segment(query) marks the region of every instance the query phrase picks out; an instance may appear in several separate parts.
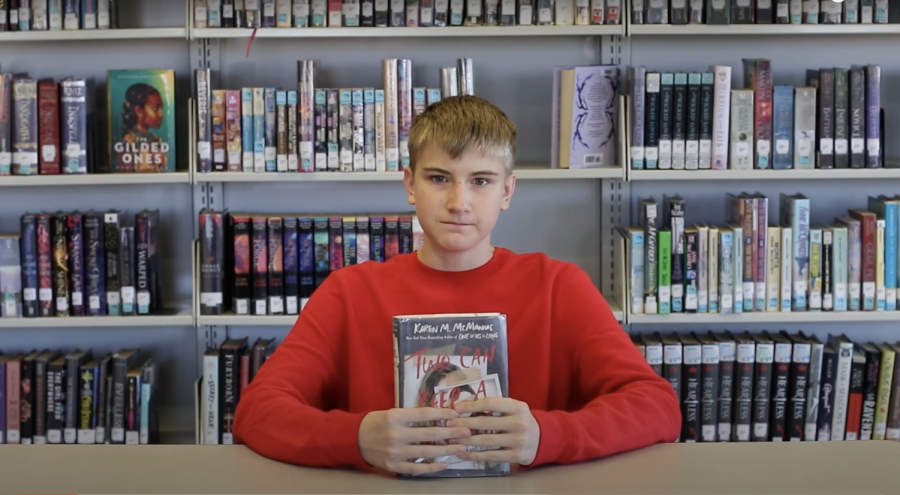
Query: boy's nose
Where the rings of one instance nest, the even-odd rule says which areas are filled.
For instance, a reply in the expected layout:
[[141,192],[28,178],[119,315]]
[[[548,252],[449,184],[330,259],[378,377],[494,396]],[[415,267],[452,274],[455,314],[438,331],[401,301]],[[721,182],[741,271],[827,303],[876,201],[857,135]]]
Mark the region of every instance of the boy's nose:
[[455,211],[469,211],[469,199],[468,190],[465,184],[461,182],[456,182],[450,189],[448,201],[448,208]]

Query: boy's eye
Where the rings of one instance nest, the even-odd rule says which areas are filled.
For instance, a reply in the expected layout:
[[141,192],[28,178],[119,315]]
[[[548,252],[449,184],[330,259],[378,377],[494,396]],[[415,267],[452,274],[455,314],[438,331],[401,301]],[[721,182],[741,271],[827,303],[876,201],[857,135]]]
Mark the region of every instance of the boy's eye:
[[444,176],[436,175],[430,177],[431,180],[436,182],[440,182],[446,179]]
[[483,178],[476,178],[475,181],[477,185],[487,185],[491,182],[487,179]]

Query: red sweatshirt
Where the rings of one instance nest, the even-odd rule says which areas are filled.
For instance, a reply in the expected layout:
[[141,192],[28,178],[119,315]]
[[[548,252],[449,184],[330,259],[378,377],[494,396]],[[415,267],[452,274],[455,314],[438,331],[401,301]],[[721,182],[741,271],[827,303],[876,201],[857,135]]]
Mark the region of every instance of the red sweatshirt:
[[334,271],[314,293],[293,328],[245,390],[236,409],[234,442],[244,444],[264,457],[306,466],[370,468],[357,449],[358,426],[367,412],[394,408],[393,315],[471,312],[499,312],[507,315],[509,396],[528,404],[540,427],[540,445],[532,467],[549,463],[563,464],[605,456],[677,439],[681,424],[680,406],[671,385],[653,372],[614,317],[602,296],[582,269],[570,263],[553,260],[542,254],[519,254],[497,247],[491,260],[479,268],[462,272],[442,272],[422,264],[415,253],[397,256],[384,263],[368,262]]

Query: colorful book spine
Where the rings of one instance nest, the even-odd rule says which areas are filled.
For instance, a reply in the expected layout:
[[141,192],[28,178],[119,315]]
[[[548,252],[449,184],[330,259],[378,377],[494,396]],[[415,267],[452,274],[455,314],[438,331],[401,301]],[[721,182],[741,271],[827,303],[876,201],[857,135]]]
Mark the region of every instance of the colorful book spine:
[[400,171],[409,166],[409,151],[408,147],[409,133],[412,123],[412,61],[407,59],[399,59],[396,64],[397,70],[397,94],[398,136],[400,165]]
[[644,168],[645,151],[644,147],[645,125],[645,102],[646,80],[646,68],[642,67],[630,67],[632,88],[631,95],[631,148],[630,152],[631,160],[631,168],[635,170],[639,170]]
[[671,313],[671,256],[672,231],[668,229],[659,229],[657,237],[658,247],[657,252],[659,267],[657,291],[658,289],[658,314],[667,314]]
[[720,259],[719,254],[719,231],[717,227],[711,226],[707,230],[707,235],[708,249],[707,254],[708,260],[707,265],[708,285],[707,283],[708,293],[708,304],[709,312],[718,314],[720,307],[719,278],[720,273],[719,270]]
[[36,79],[18,78],[13,81],[12,142],[12,175],[35,175],[39,174],[38,143],[39,138],[38,131],[38,100],[37,83]]
[[241,111],[242,107],[241,92],[236,90],[228,90],[225,94],[225,135],[226,164],[228,172],[239,172],[243,171],[242,123]]
[[793,284],[793,260],[795,259],[793,255],[793,236],[791,227],[782,227],[781,284],[781,302],[780,312],[790,312],[792,308]]
[[84,216],[80,214],[68,214],[67,221],[68,260],[70,305],[70,313],[75,316],[84,316],[86,312],[84,303],[85,283],[85,252],[84,229]]
[[241,126],[242,172],[254,172],[254,151],[255,147],[254,134],[254,121],[253,88],[241,88]]
[[[316,106],[324,103],[324,92],[321,96],[315,86],[318,69],[318,62],[314,60],[302,60],[298,62],[300,73],[297,95],[297,113],[299,153],[299,170],[303,172],[312,172],[316,167],[318,150],[316,148],[317,119]],[[309,9],[308,3],[304,5],[295,3],[294,8],[295,19],[300,18],[305,19]]]
[[630,248],[629,259],[630,276],[629,281],[631,285],[630,291],[631,297],[631,314],[638,314],[644,313],[644,257],[644,230],[639,227],[628,228],[628,239]]
[[866,165],[869,168],[878,168],[882,166],[881,133],[881,67],[877,65],[869,65],[865,67],[866,73]]
[[647,72],[645,76],[644,129],[644,165],[646,169],[658,169],[660,152],[659,143],[660,102],[661,96],[661,74],[658,72]]
[[884,311],[886,307],[885,268],[885,219],[876,219],[875,264],[875,274],[876,280],[875,284],[876,302],[875,307],[876,311]]
[[[851,291],[849,281],[849,251],[850,249],[848,228],[844,225],[836,225],[832,227],[833,243],[832,259],[833,281],[833,286],[832,291],[834,299],[834,311],[839,312],[848,311],[851,305],[850,298]],[[856,289],[857,306],[858,306],[859,290],[858,285]]]
[[252,104],[253,112],[253,122],[254,166],[253,171],[258,173],[267,171],[266,149],[266,117],[265,94],[265,88],[255,86],[252,90],[253,100]]
[[781,242],[782,232],[781,227],[773,226],[767,227],[767,271],[765,283],[766,291],[766,306],[765,311],[770,312],[778,312],[780,308],[780,298],[781,292],[780,288],[781,274]]
[[315,123],[314,154],[314,171],[327,171],[329,154],[328,129],[327,92],[323,89],[316,89],[314,93],[314,119]]
[[376,146],[375,142],[376,136],[375,94],[375,88],[365,88],[363,96],[364,108],[364,169],[367,171],[376,171]]
[[273,172],[278,171],[277,152],[277,111],[276,88],[272,87],[265,87],[263,90],[263,125],[265,172]]
[[734,270],[733,283],[733,290],[734,312],[739,314],[744,312],[743,280],[743,252],[744,248],[743,243],[743,228],[739,225],[731,223],[729,227],[732,233],[733,249],[733,266]]
[[818,311],[822,310],[823,267],[824,265],[822,237],[823,232],[821,228],[809,228],[809,268],[808,301],[808,306],[810,311]]
[[720,267],[721,271],[719,278],[720,284],[720,288],[719,292],[721,301],[720,308],[721,313],[734,313],[734,253],[733,231],[727,227],[720,229],[719,239],[720,245],[719,249],[721,257]]
[[709,228],[702,224],[698,229],[698,272],[697,276],[698,292],[698,302],[697,313],[707,313],[709,310],[709,250]]
[[802,198],[796,198],[791,201],[792,217],[791,223],[792,229],[792,266],[793,276],[792,311],[805,311],[809,309],[807,300],[810,260],[809,246],[810,234],[810,204],[808,199]]
[[814,150],[816,131],[816,88],[810,87],[795,87],[794,92],[794,156],[793,169],[815,169]]
[[353,163],[352,167],[353,171],[358,172],[365,170],[365,132],[364,101],[364,92],[362,88],[356,88],[352,90],[351,98],[352,126],[352,143]]

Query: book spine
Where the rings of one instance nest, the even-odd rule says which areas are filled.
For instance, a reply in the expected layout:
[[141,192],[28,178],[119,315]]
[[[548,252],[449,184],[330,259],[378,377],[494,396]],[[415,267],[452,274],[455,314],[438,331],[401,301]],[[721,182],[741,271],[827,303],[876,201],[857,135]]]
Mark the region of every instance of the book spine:
[[151,242],[150,227],[150,219],[145,215],[139,213],[136,217],[136,230],[135,237],[136,257],[135,270],[137,309],[137,314],[144,314],[146,310],[146,301],[149,301],[151,296],[150,251]]
[[866,74],[862,67],[851,67],[849,77],[849,118],[850,168],[866,168],[866,150],[867,136],[866,132],[867,118],[866,95],[867,91]]
[[196,163],[197,171],[201,173],[213,172],[212,163],[212,150],[211,96],[211,88],[210,73],[209,69],[197,69],[195,72],[196,118],[196,142],[197,152]]
[[811,345],[806,342],[795,342],[793,346],[791,358],[790,378],[789,405],[790,412],[787,418],[786,437],[787,441],[802,441],[804,437],[809,383]]
[[877,227],[875,213],[867,212],[860,217],[860,238],[861,242],[860,263],[861,277],[863,298],[862,300],[863,304],[862,309],[865,311],[874,311],[876,308],[876,269],[877,265],[876,258],[876,240],[877,235],[876,230]]
[[852,360],[848,383],[848,393],[846,403],[846,423],[844,439],[850,441],[859,440],[861,435],[861,426],[863,398],[865,375],[866,371],[865,366],[865,354],[860,352],[854,355]]
[[900,263],[900,253],[898,253],[898,242],[900,242],[900,232],[897,231],[900,226],[900,219],[897,218],[900,213],[900,202],[890,202],[885,204],[885,212],[884,216],[885,222],[885,243],[884,260],[885,270],[884,274],[886,291],[886,309],[892,311],[897,309],[897,290],[899,273],[898,272],[898,263]]
[[387,171],[386,128],[385,93],[383,89],[374,89],[374,124],[375,128],[374,141],[374,146],[375,170],[379,172]]
[[337,122],[339,149],[339,170],[342,172],[349,172],[353,171],[353,141],[352,96],[352,90],[348,89],[341,89],[337,91],[339,96],[338,105],[338,118]]
[[[756,64],[753,82],[753,96],[754,114],[753,123],[756,153],[755,168],[763,169],[772,168],[772,160],[771,145],[773,137],[773,79],[770,62],[766,60],[759,60]],[[771,23],[771,9],[759,9],[758,14],[760,23]],[[761,1],[758,6],[762,5]]]
[[771,418],[771,428],[768,441],[780,442],[788,439],[786,428],[788,412],[789,384],[792,355],[792,345],[788,343],[776,343],[774,350],[774,363],[771,371],[772,375]]
[[881,142],[883,138],[881,134],[881,67],[876,65],[868,65],[866,69],[866,164],[867,168],[878,168],[882,167],[882,159]]
[[265,88],[261,87],[252,87],[253,143],[254,145],[253,152],[254,161],[253,172],[267,172],[266,157],[266,107]]
[[250,314],[251,282],[251,259],[251,221],[249,217],[230,217],[229,221],[232,227],[234,264],[233,269],[232,310],[235,314],[242,315]]
[[[832,290],[834,301],[834,311],[847,311],[849,307],[849,299],[848,295],[849,285],[849,247],[848,230],[845,226],[841,228],[833,228],[832,233],[833,237],[832,254],[831,258],[833,271]],[[858,285],[857,287],[857,298],[858,296]]]
[[805,311],[809,310],[807,297],[810,255],[809,251],[810,245],[810,205],[808,199],[794,199],[791,204],[792,208],[792,279],[793,283],[792,294],[792,311]]
[[848,119],[849,113],[849,77],[848,70],[843,68],[834,68],[834,168],[848,168],[850,163],[849,146],[849,123]]
[[822,376],[820,384],[821,388],[819,411],[817,420],[816,441],[830,441],[832,438],[832,431],[834,415],[836,380],[836,376],[838,369],[837,354],[835,350],[829,347],[823,352],[822,363]]
[[700,126],[701,96],[701,73],[692,72],[687,75],[688,79],[686,101],[685,158],[685,164],[684,168],[688,170],[695,170],[699,168]]
[[401,170],[409,166],[409,152],[408,148],[409,134],[412,123],[412,61],[407,59],[399,59],[397,63],[397,108],[398,122],[397,126],[398,132],[399,154],[400,161],[399,166]]
[[729,159],[729,125],[731,121],[730,114],[731,106],[730,99],[732,95],[731,82],[732,72],[730,66],[713,66],[709,69],[714,73],[713,94],[714,98],[713,103],[711,165],[712,169],[721,170],[728,169]]
[[734,440],[740,442],[748,442],[751,438],[752,414],[754,379],[755,347],[753,343],[737,343],[737,365],[735,373],[735,384],[736,388],[735,401],[735,417],[733,422],[734,428]]
[[376,149],[375,140],[376,136],[375,95],[375,88],[365,88],[363,91],[363,160],[365,171],[376,171]]
[[794,156],[793,169],[810,169],[815,168],[814,147],[816,132],[816,88],[810,87],[797,87],[794,91]]
[[771,226],[767,228],[768,240],[767,251],[767,271],[765,284],[767,297],[765,311],[770,312],[778,312],[780,307],[781,253],[781,239],[782,235],[780,227]]
[[646,90],[647,86],[646,75],[646,69],[643,67],[631,67],[631,128],[631,168],[636,170],[644,169],[645,149],[646,101]]
[[242,160],[242,172],[254,172],[254,150],[255,146],[254,125],[254,93],[253,88],[245,88],[241,88],[241,138]]
[[826,311],[830,311],[834,309],[834,300],[832,288],[833,271],[832,261],[833,255],[833,233],[832,229],[827,227],[822,229],[822,247],[821,251],[822,277],[821,289],[822,309]]
[[703,225],[698,228],[698,274],[697,272],[698,303],[697,312],[702,313],[709,312],[709,229]]
[[276,162],[276,171],[281,172],[286,172],[289,170],[288,165],[288,135],[287,116],[288,112],[287,105],[287,91],[283,90],[275,90],[275,138],[274,142]]
[[277,148],[277,112],[276,89],[273,87],[263,87],[263,134],[264,146],[263,150],[264,156],[264,172],[274,172],[278,171]]
[[266,315],[268,312],[268,287],[267,278],[268,260],[267,225],[266,218],[262,217],[251,217],[252,230],[251,237],[251,257],[252,261],[251,276],[253,287],[252,293],[253,315]]
[[717,442],[718,406],[718,399],[720,378],[719,373],[720,364],[719,353],[719,346],[716,342],[711,344],[703,344],[701,348],[702,369],[700,373],[702,377],[700,398],[701,402],[701,440],[705,442]]
[[53,316],[53,280],[52,276],[53,254],[53,250],[51,217],[47,214],[41,214],[37,216],[37,259],[39,316],[44,317],[48,317]]
[[752,441],[769,441],[770,414],[772,389],[772,370],[774,359],[774,344],[759,342],[756,346],[755,357],[756,363],[753,398],[753,417],[752,422],[753,428]]
[[130,225],[123,225],[120,229],[119,256],[120,264],[119,268],[121,292],[121,309],[122,315],[133,315],[135,312],[136,294],[135,289],[135,258],[136,254],[135,245],[135,236],[134,227]]
[[895,351],[888,349],[881,353],[881,366],[879,372],[879,380],[877,390],[876,409],[873,432],[873,440],[884,440],[887,435],[888,410],[891,405],[891,393],[893,382],[893,377],[895,366],[896,355]]
[[732,429],[734,386],[734,375],[735,371],[734,366],[736,358],[736,344],[732,341],[719,342],[719,362],[718,371],[719,375],[718,394],[718,428],[717,435],[718,441],[731,441],[732,437]]
[[658,244],[657,249],[658,268],[657,300],[658,314],[667,314],[671,313],[671,242],[672,232],[666,228],[658,230],[657,240]]
[[70,311],[73,316],[85,316],[84,300],[85,282],[85,261],[83,215],[75,213],[67,216],[67,237],[68,243]]
[[364,90],[361,88],[356,88],[351,91],[352,143],[352,168],[354,172],[365,171],[365,132],[364,101]]
[[694,443],[702,440],[701,431],[702,420],[701,415],[701,390],[702,347],[698,344],[684,344],[682,348],[682,358],[683,363],[681,372],[683,384],[682,399],[683,415],[681,440],[686,443]]
[[104,214],[104,245],[106,280],[106,292],[105,296],[107,303],[107,313],[112,316],[116,316],[121,314],[121,289],[119,268],[120,264],[119,255],[120,233],[119,217],[117,211]]
[[106,278],[104,261],[105,257],[103,226],[102,216],[97,214],[86,214],[84,222],[86,252],[85,256],[86,290],[88,301],[87,314],[91,316],[105,316],[107,312],[105,282]]
[[772,165],[772,169],[792,169],[794,164],[793,151],[794,101],[794,88],[790,86],[775,86],[773,92],[773,139],[774,145]]
[[859,311],[861,308],[862,281],[863,259],[863,235],[861,222],[857,221],[851,221],[847,226],[847,277],[849,288],[849,311]]
[[875,219],[876,226],[875,241],[875,291],[876,297],[875,306],[875,310],[882,311],[886,309],[885,267],[885,219]]
[[766,248],[768,219],[768,199],[765,197],[759,197],[755,199],[756,209],[756,219],[755,244],[754,242],[755,251],[754,255],[756,264],[754,277],[755,299],[755,310],[759,312],[765,312],[767,295],[766,290],[766,283],[767,271],[766,266],[767,252]]
[[672,145],[673,105],[673,96],[674,73],[660,73],[660,80],[658,134],[658,169],[672,169],[673,152]]
[[822,310],[823,263],[822,240],[822,229],[816,228],[809,228],[809,274],[808,295],[807,299],[808,305],[810,311],[818,311]]
[[[684,309],[685,313],[696,313],[698,310],[698,296],[699,248],[699,232],[695,231],[685,232],[685,286]],[[647,269],[645,264],[645,270]]]
[[[222,214],[205,211],[200,214],[199,220],[200,226],[200,308],[201,314],[210,315],[221,314],[223,301],[223,282],[224,244],[222,220]],[[239,264],[236,260],[235,265]]]
[[754,94],[752,90],[746,89],[732,89],[731,94],[731,107],[730,146],[728,168],[738,170],[748,170],[753,168],[753,146],[752,142],[754,134]]
[[833,69],[821,69],[819,73],[819,90],[817,120],[818,127],[817,132],[818,143],[817,150],[817,168],[828,169],[834,168],[834,118],[835,84],[834,78],[835,74]]
[[719,250],[721,258],[720,263],[720,274],[719,278],[720,284],[719,296],[721,301],[720,306],[720,312],[725,313],[734,313],[734,267],[733,232],[727,228],[721,230],[719,236]]
[[671,223],[668,227],[671,231],[672,244],[671,253],[671,298],[672,302],[671,307],[671,311],[677,313],[683,312],[684,309],[683,304],[685,277],[684,272],[684,255],[685,251],[684,240],[684,200],[677,197],[670,201],[668,214]]
[[[22,285],[23,317],[39,317],[38,298],[38,275],[37,222],[35,214],[23,214],[20,220],[21,237],[20,241]],[[0,421],[0,431],[4,424]]]
[[226,132],[225,137],[226,141],[225,145],[226,153],[226,167],[229,172],[243,172],[242,124],[241,107],[242,107],[241,92],[236,90],[229,90],[225,92],[225,126]]
[[41,175],[53,175],[60,174],[59,137],[60,124],[59,119],[59,84],[54,82],[42,81],[38,83],[39,139],[40,160],[39,171]]
[[299,265],[298,226],[298,219],[295,217],[287,217],[283,219],[283,265],[284,273],[283,277],[284,293],[284,302],[285,314],[297,314],[299,311],[299,294],[300,288]]
[[67,216],[63,214],[56,214],[51,218],[53,231],[52,242],[52,261],[53,297],[55,304],[55,316],[62,317],[70,315],[69,302],[69,260],[67,230]]
[[735,313],[743,313],[744,309],[743,268],[743,254],[744,250],[743,241],[743,228],[738,225],[731,225],[733,235],[732,242],[734,275],[733,273],[733,305]]
[[13,84],[13,98],[12,175],[35,175],[39,174],[38,165],[38,117],[37,94],[37,82],[32,79],[14,79]]
[[267,250],[267,268],[268,314],[275,315],[284,313],[284,284],[283,219],[278,217],[273,217],[268,219],[268,223],[267,238],[268,242]]
[[64,158],[61,162],[63,174],[88,174],[88,164],[87,81],[83,79],[71,79],[60,82],[61,94],[61,146],[60,150]]
[[712,313],[716,313],[720,312],[719,275],[719,264],[720,260],[719,249],[719,230],[713,226],[707,229],[707,240],[708,244],[707,255],[707,274],[708,280],[707,284],[708,298],[708,311]]
[[661,85],[661,74],[657,72],[646,72],[645,100],[644,147],[644,162],[646,169],[657,169],[659,164],[659,136]]
[[[325,104],[323,91],[321,95],[315,86],[318,69],[318,62],[314,60],[300,60],[299,65],[300,73],[298,91],[293,93],[288,93],[289,106],[292,98],[295,100],[296,112],[294,119],[296,123],[299,160],[299,170],[303,172],[311,172],[315,170],[318,162],[318,141],[319,123],[317,109],[321,97],[321,104]],[[295,4],[295,18],[305,19],[309,8],[308,4]],[[290,139],[294,141],[294,136]]]
[[862,411],[860,423],[860,440],[873,440],[877,398],[879,374],[882,356],[875,348],[872,351],[866,350],[864,354],[865,358],[864,384],[862,394]]
[[792,308],[793,288],[793,273],[792,268],[795,257],[791,254],[794,252],[793,247],[793,228],[789,227],[783,227],[782,232],[781,247],[782,251],[781,266],[781,303],[780,312],[790,312]]
[[313,231],[313,219],[308,217],[302,217],[298,219],[298,234],[297,247],[299,259],[298,263],[299,275],[299,304],[298,311],[302,308],[304,301],[310,297],[315,287],[315,257]]

